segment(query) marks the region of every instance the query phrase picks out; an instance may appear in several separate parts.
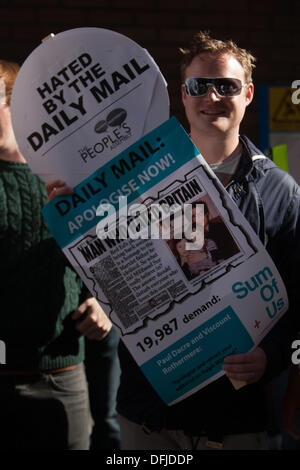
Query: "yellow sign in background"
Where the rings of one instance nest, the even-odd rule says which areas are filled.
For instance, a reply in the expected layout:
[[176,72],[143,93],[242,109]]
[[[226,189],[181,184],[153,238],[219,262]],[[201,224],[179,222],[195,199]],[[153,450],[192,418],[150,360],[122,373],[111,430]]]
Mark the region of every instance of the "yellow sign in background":
[[292,103],[292,94],[296,91],[290,87],[269,87],[269,127],[270,131],[300,131],[300,104],[297,105]]

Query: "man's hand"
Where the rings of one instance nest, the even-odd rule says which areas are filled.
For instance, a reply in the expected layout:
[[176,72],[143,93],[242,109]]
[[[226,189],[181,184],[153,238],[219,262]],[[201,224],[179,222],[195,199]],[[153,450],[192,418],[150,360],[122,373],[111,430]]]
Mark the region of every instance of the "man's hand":
[[56,180],[48,183],[46,183],[46,189],[48,197],[47,199],[47,203],[54,199],[56,197],[61,196],[67,194],[71,194],[73,193],[73,189],[68,186],[67,186],[65,182],[61,180]]
[[226,373],[229,378],[240,381],[245,382],[248,384],[254,383],[260,380],[264,374],[266,368],[267,362],[267,358],[265,352],[259,347],[258,347],[252,351],[247,353],[228,356],[224,359],[224,364],[222,368]]
[[72,316],[76,323],[75,323],[77,331],[87,337],[88,339],[101,340],[108,334],[112,327],[112,323],[111,322],[95,298],[89,298],[80,305]]
[[282,420],[283,428],[295,439],[300,439],[300,423],[298,423],[299,428],[296,425],[295,420],[297,413],[300,413],[300,376],[298,367],[292,367],[289,373],[289,377],[287,389],[283,400],[282,407]]

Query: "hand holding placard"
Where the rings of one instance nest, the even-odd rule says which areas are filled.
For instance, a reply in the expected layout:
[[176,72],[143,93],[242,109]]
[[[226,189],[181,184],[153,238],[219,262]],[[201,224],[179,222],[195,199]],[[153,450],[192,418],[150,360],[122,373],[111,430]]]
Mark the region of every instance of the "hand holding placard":
[[244,354],[240,354],[229,356],[224,360],[224,364],[223,369],[232,383],[235,388],[238,389],[248,384],[254,383],[260,380],[264,373],[267,365],[267,358],[265,353],[259,346],[252,351]]

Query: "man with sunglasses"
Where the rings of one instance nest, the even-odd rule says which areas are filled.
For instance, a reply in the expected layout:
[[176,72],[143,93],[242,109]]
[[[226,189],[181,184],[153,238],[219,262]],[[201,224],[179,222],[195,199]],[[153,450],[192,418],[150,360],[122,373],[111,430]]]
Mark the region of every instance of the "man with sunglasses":
[[220,448],[228,450],[254,450],[267,448],[266,430],[267,416],[264,388],[265,384],[289,365],[292,340],[298,328],[295,320],[298,314],[299,292],[297,285],[299,262],[299,187],[289,175],[278,168],[256,148],[248,138],[239,134],[240,127],[246,108],[253,100],[254,88],[251,77],[255,59],[251,54],[230,41],[221,41],[211,38],[208,33],[200,32],[194,36],[189,48],[181,50],[182,99],[189,124],[191,138],[256,232],[275,262],[287,287],[290,304],[289,312],[284,315],[256,349],[251,352],[227,357],[223,368],[229,377],[247,383],[242,389],[235,390],[228,378],[224,376],[186,399],[170,407],[165,406],[139,370],[121,341],[120,352],[122,375],[118,399],[118,409],[120,416],[122,449],[199,449]]

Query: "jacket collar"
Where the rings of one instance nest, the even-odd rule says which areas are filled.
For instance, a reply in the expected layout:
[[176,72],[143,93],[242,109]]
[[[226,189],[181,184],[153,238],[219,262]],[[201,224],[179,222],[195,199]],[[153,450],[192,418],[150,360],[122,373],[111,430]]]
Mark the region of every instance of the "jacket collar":
[[253,162],[258,159],[267,159],[262,153],[245,135],[240,136],[240,140],[243,146],[243,152],[239,163],[234,176],[235,181],[239,182],[245,178],[249,178],[254,165],[253,166]]

